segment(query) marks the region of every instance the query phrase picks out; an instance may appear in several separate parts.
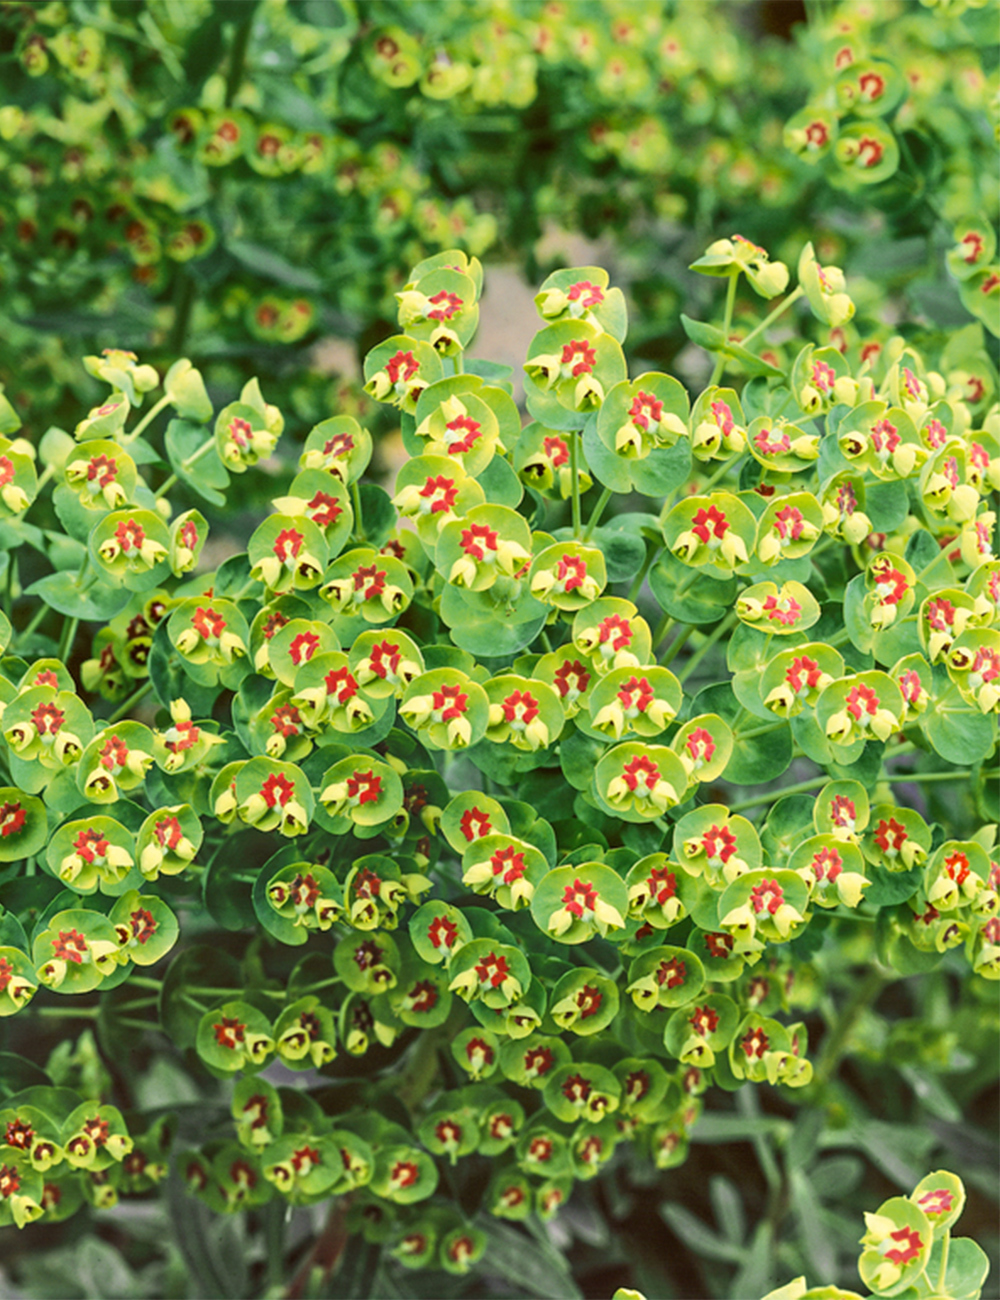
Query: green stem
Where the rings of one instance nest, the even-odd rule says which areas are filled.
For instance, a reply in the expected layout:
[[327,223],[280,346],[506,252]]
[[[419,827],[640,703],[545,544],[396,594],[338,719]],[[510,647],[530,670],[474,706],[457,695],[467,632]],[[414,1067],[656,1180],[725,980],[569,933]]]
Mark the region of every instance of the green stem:
[[727,475],[729,470],[745,457],[745,453],[740,452],[725,461],[722,465],[716,472],[700,490],[702,494],[709,492],[715,485],[719,481]]
[[130,975],[127,981],[130,987],[145,988],[159,992],[162,987],[162,980],[150,976]]
[[787,720],[780,720],[775,722],[763,725],[752,729],[748,731],[741,731],[737,734],[740,740],[746,740],[770,733],[788,725]]
[[633,582],[628,594],[628,600],[634,603],[638,596],[653,564],[663,548],[647,546],[647,554],[643,565]]
[[825,774],[819,777],[767,792],[729,805],[729,813],[736,813],[774,800],[778,798],[801,793],[806,793],[821,787],[834,779]]
[[943,1296],[945,1293],[945,1282],[948,1262],[950,1243],[950,1230],[946,1229],[942,1240],[941,1260],[937,1285],[937,1289]]
[[656,648],[661,644],[675,624],[675,620],[668,614],[664,615],[654,632],[652,638],[652,645],[655,657]]
[[56,466],[50,463],[38,478],[36,491],[39,492],[56,473]]
[[957,770],[948,772],[920,773],[894,773],[888,777],[889,783],[930,783],[942,781],[968,780],[972,775],[971,770]]
[[46,1006],[33,1009],[34,1014],[52,1018],[77,1018],[96,1019],[99,1014],[99,1008],[95,1006],[79,1007]]
[[366,540],[365,537],[363,523],[363,513],[358,482],[355,480],[351,482],[350,489],[355,518],[354,527],[354,533],[357,540],[362,543]]
[[660,661],[661,666],[665,667],[670,664],[684,646],[696,629],[695,625],[691,624],[687,624],[674,640]]
[[940,551],[938,555],[918,573],[915,576],[915,584],[921,582],[930,571],[943,561],[947,561],[948,553],[947,547]]
[[48,605],[42,604],[32,617],[30,621],[23,631],[19,635],[19,640],[25,640],[32,635],[39,625],[50,611]]
[[338,985],[344,983],[340,977],[332,977],[321,981],[311,983],[305,986],[306,990],[311,993],[317,990]]
[[872,969],[867,974],[843,1008],[824,1043],[815,1074],[815,1083],[821,1086],[829,1080],[844,1051],[848,1039],[856,1023],[866,1008],[873,1004],[887,981],[877,969]]
[[244,14],[236,30],[230,52],[229,64],[225,92],[225,104],[227,108],[231,106],[239,90],[243,76],[248,45],[252,27],[256,0],[244,0]]
[[608,502],[613,494],[611,489],[605,487],[591,514],[581,539],[585,543],[588,541],[592,533],[599,522],[605,508]]
[[782,303],[768,314],[741,342],[741,346],[746,347],[750,341],[762,333],[795,302],[804,295],[804,288],[800,285],[784,299]]
[[[730,273],[729,277],[722,330],[724,340],[728,342],[734,306],[737,282],[740,272],[737,270]],[[725,370],[728,358],[724,354],[718,353],[708,385],[709,388],[717,384]]]
[[189,329],[195,298],[195,282],[193,277],[183,269],[178,272],[175,294],[174,318],[169,338],[169,349],[172,356],[181,353]]
[[[191,468],[215,447],[215,439],[210,437],[204,444],[188,457],[182,461],[182,467],[187,470]],[[158,500],[171,490],[178,481],[178,475],[172,474],[165,481],[156,492],[156,499]]]
[[64,625],[56,657],[65,662],[74,642],[79,625],[79,618],[71,618]]
[[570,435],[570,449],[572,490],[571,503],[573,536],[578,542],[581,538],[581,512],[578,462],[578,434],[574,433]]
[[157,400],[145,415],[122,441],[123,445],[129,445],[137,440],[146,428],[165,407],[169,405],[172,399],[170,394],[165,394]]
[[153,682],[148,679],[111,715],[108,721],[108,725],[113,725],[126,717],[136,703],[144,697],[152,688]]
[[[187,986],[185,992],[188,996],[192,994],[213,997],[224,996],[232,999],[239,995],[238,989],[204,986]],[[281,991],[258,988],[253,991],[278,1000],[285,1000],[286,994]]]
[[678,676],[679,681],[683,684],[691,675],[707,654],[718,641],[723,636],[733,627],[737,620],[736,612],[732,612],[722,619],[719,623],[707,637],[704,643],[694,654]]

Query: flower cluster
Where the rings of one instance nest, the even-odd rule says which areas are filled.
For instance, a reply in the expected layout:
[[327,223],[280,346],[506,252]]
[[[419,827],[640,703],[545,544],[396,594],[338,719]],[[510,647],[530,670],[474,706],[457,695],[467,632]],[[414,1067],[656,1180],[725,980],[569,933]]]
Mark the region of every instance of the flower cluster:
[[[672,375],[626,375],[622,295],[593,267],[555,272],[536,299],[543,323],[526,368],[527,427],[501,372],[463,358],[477,320],[482,268],[456,250],[419,265],[397,294],[400,329],[367,357],[368,392],[397,423],[409,458],[391,495],[366,477],[374,438],[353,416],[336,415],[312,428],[272,515],[251,531],[246,551],[203,571],[208,522],[191,506],[168,528],[173,502],[212,501],[235,471],[262,482],[283,421],[252,383],[219,415],[192,412],[193,368],[175,369],[160,401],[175,412],[162,437],[169,476],[145,441],[131,401],[157,386],[137,364],[113,355],[96,367],[113,391],[76,446],[49,439],[34,449],[74,530],[77,571],[62,569],[60,547],[29,595],[46,602],[34,625],[18,603],[0,623],[2,732],[10,783],[0,790],[0,1014],[30,1023],[32,1000],[83,994],[126,1045],[157,1024],[227,1089],[234,1128],[179,1156],[179,1178],[218,1213],[351,1194],[350,1225],[406,1262],[467,1270],[485,1245],[439,1188],[441,1170],[479,1152],[493,1160],[484,1212],[513,1220],[547,1216],[627,1145],[663,1170],[683,1161],[709,1085],[804,1087],[813,1080],[806,1020],[830,971],[828,935],[859,930],[858,951],[905,975],[962,948],[969,980],[1000,978],[1000,895],[993,837],[977,823],[942,839],[906,790],[927,776],[985,789],[1000,707],[1000,576],[988,503],[999,416],[966,397],[900,338],[873,365],[806,344],[781,375],[690,396]],[[130,1192],[155,1182],[164,1151],[109,1127],[52,1127],[21,1097],[16,1124],[36,1124],[52,1189],[38,1189],[31,1154],[0,1156],[15,1222],[50,1214],[81,1167]],[[919,1220],[871,1226],[872,1278],[893,1287],[929,1240]],[[781,293],[785,273],[747,240],[715,243],[700,268]],[[195,914],[237,937],[211,946],[184,940],[160,983],[155,971]],[[781,778],[795,758],[814,766],[797,799],[739,797]],[[567,454],[566,493],[535,491],[532,465]],[[656,502],[600,521],[611,496]],[[93,653],[77,673],[79,622],[93,634]],[[275,1062],[298,1074],[299,1087],[271,1083]],[[356,1082],[343,1090],[316,1084],[312,1071]],[[956,461],[948,503],[934,475]],[[819,271],[806,257],[799,275],[807,296]]]

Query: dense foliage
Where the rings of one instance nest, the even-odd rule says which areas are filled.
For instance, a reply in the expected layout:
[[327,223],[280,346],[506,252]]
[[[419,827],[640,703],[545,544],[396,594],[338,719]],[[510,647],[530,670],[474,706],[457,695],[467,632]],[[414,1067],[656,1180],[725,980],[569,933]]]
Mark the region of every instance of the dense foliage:
[[[447,4],[86,4],[0,5],[5,169],[0,430],[0,1225],[17,1282],[41,1294],[545,1295],[607,1294],[624,1278],[650,1294],[758,1296],[798,1272],[768,1300],[853,1300],[863,1193],[862,1283],[875,1295],[978,1297],[988,1260],[950,1233],[968,1192],[967,1230],[989,1243],[1000,966],[997,727],[1000,710],[1000,437],[995,338],[1000,333],[986,32],[996,4],[840,4],[795,31],[796,47],[741,42],[724,7]],[[624,280],[595,264],[538,272],[534,332],[521,372],[474,352],[488,246],[534,261],[546,219],[629,236]],[[312,369],[310,346],[333,327],[362,338],[359,383],[335,386]],[[89,346],[81,368],[51,333],[52,314]]]
[[[872,0],[816,11],[816,21],[793,28],[794,44],[752,34],[752,7],[638,2],[624,11],[613,0],[397,3],[386,0],[244,0],[238,5],[170,1],[0,5],[0,49],[7,53],[0,113],[0,152],[8,183],[0,203],[0,377],[39,434],[94,398],[75,356],[127,344],[163,366],[184,351],[224,388],[258,375],[283,410],[309,426],[344,399],[315,365],[310,345],[331,331],[366,347],[391,330],[397,292],[410,265],[447,247],[524,262],[533,280],[552,269],[538,237],[552,228],[614,237],[633,296],[633,349],[668,367],[686,342],[678,315],[691,311],[687,265],[717,229],[739,229],[787,260],[811,239],[824,261],[845,263],[883,288],[860,289],[866,306],[886,290],[906,296],[906,311],[949,329],[975,315],[996,322],[995,249],[995,5]],[[949,269],[959,285],[943,273],[940,254],[954,243]]]

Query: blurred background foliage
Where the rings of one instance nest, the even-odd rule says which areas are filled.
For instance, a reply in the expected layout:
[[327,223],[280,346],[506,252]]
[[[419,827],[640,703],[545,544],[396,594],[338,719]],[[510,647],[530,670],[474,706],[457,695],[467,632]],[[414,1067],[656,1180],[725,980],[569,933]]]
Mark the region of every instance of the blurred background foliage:
[[[821,260],[845,266],[859,314],[835,331],[804,319],[792,329],[852,353],[895,332],[920,346],[954,335],[953,361],[983,411],[995,392],[996,293],[989,285],[996,241],[997,5],[990,0],[745,0],[628,0],[238,0],[57,0],[44,4],[1,0],[0,22],[0,379],[33,440],[96,400],[101,390],[75,358],[110,346],[134,348],[146,362],[183,353],[204,370],[214,396],[256,374],[297,433],[330,414],[360,414],[388,433],[356,384],[358,357],[395,329],[395,293],[420,257],[454,246],[537,279],[594,245],[630,300],[629,354],[694,382],[706,379],[679,317],[709,318],[719,296],[685,269],[713,238],[738,231],[789,262],[810,238]],[[328,1279],[337,1244],[322,1208],[295,1210],[285,1243],[298,1270],[290,1287],[276,1265],[267,1211],[219,1222],[180,1191],[0,1237],[0,1297],[253,1295],[605,1296],[626,1279],[653,1297],[757,1297],[774,1273],[852,1282],[861,1207],[911,1187],[926,1167],[959,1169],[971,1194],[962,1229],[996,1252],[997,988],[965,981],[953,965],[885,987],[856,977],[872,950],[846,939],[816,967],[816,1012],[828,1026],[814,1106],[792,1108],[767,1086],[730,1095],[697,1127],[688,1160],[665,1173],[619,1161],[585,1186],[535,1242],[495,1222],[484,1261],[472,1277],[390,1273],[371,1247],[354,1245],[347,1266]],[[96,1035],[34,1044],[52,1077],[100,1097],[112,1081],[137,1106],[208,1112],[219,1098],[171,1057],[124,1049],[97,1024]],[[962,807],[927,789],[913,795],[928,821],[962,821]],[[977,231],[986,251],[974,264],[964,255]],[[872,71],[884,84],[875,100],[865,94]],[[786,330],[768,339],[779,364]],[[485,1159],[465,1176],[488,1181]]]

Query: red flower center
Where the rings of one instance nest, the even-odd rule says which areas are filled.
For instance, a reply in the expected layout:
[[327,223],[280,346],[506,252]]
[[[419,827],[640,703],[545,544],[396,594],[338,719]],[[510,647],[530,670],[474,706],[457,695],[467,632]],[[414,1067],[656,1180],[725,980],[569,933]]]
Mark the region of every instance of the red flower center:
[[635,793],[643,784],[650,791],[654,789],[660,778],[660,774],[657,764],[647,756],[640,755],[635,757],[624,765],[622,776],[627,788]]
[[498,542],[498,533],[485,524],[474,524],[462,531],[460,541],[461,548],[471,559],[482,562],[486,557],[486,551],[496,553]]
[[419,364],[411,351],[399,351],[387,361],[385,369],[388,377],[393,385],[407,382],[418,372]]
[[0,836],[5,837],[15,834],[23,828],[27,819],[26,813],[20,802],[5,802],[0,808]]
[[662,418],[663,410],[663,402],[657,399],[654,395],[640,391],[634,399],[628,413],[632,423],[648,433],[651,425],[656,426]]
[[708,1005],[696,1007],[689,1021],[696,1033],[704,1037],[715,1031],[719,1023],[719,1014]]
[[261,787],[260,793],[269,808],[277,806],[285,807],[294,794],[294,782],[282,773],[273,773],[266,778]]
[[438,690],[432,691],[432,707],[440,722],[447,722],[460,717],[465,713],[468,705],[468,695],[462,692],[460,684],[450,685],[445,684]]
[[574,284],[567,290],[567,296],[571,302],[578,302],[587,309],[600,305],[604,299],[604,291],[598,286],[588,281],[582,281]]
[[346,666],[331,671],[325,675],[324,681],[328,697],[333,697],[339,705],[344,705],[358,693],[357,681]]
[[227,1017],[223,1016],[218,1023],[213,1024],[216,1040],[219,1045],[229,1050],[235,1050],[239,1044],[245,1041],[246,1024],[235,1017]]
[[656,981],[661,987],[665,985],[669,989],[680,987],[686,980],[686,964],[676,956],[668,960],[661,961],[655,972]]
[[692,526],[692,531],[703,544],[708,544],[711,538],[722,539],[730,526],[724,513],[712,504],[706,508],[700,508],[693,517]]
[[352,800],[356,799],[360,805],[371,802],[377,802],[381,794],[382,778],[370,769],[366,774],[358,770],[347,779],[347,789],[348,797]]
[[509,963],[504,956],[491,952],[474,966],[475,971],[481,986],[496,988],[501,986],[510,973]]
[[141,525],[133,519],[120,522],[116,527],[115,536],[123,553],[127,554],[140,549],[146,538],[145,532]]
[[428,927],[427,936],[431,945],[438,951],[449,950],[454,946],[458,936],[458,926],[446,916],[434,917]]
[[559,468],[569,462],[570,456],[569,448],[565,440],[556,436],[548,436],[543,439],[543,452],[550,461],[553,468]]
[[765,911],[772,916],[784,902],[783,889],[774,879],[765,879],[752,889],[749,897],[749,901],[754,912],[759,914]]
[[570,341],[562,347],[561,363],[564,367],[568,367],[573,378],[591,373],[596,363],[596,351],[586,340]]

